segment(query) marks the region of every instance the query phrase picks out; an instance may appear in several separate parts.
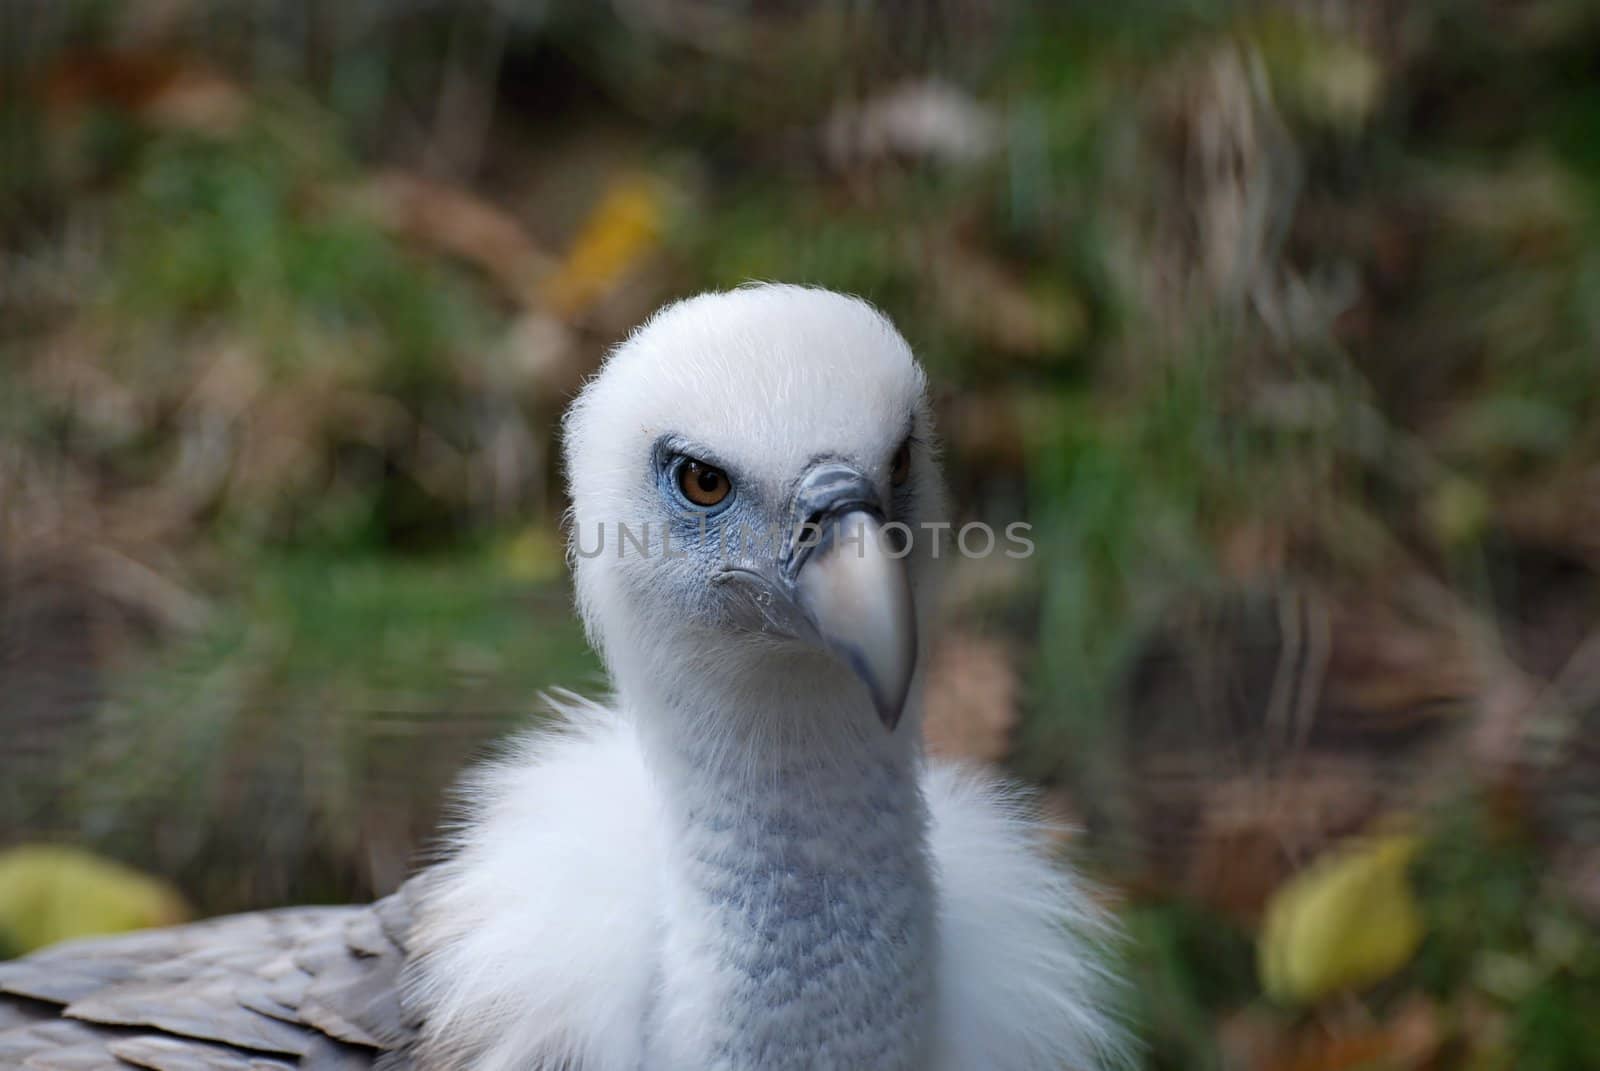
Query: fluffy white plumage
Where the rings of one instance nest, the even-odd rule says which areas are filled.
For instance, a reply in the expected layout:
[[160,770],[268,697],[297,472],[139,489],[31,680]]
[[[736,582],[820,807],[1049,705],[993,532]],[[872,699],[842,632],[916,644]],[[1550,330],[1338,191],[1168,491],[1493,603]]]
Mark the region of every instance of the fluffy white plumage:
[[[1048,1071],[1105,1066],[1117,1049],[1098,950],[1106,925],[1073,879],[1050,860],[1043,831],[1019,796],[991,779],[924,760],[918,720],[927,629],[922,627],[904,717],[893,727],[870,670],[895,664],[870,652],[855,674],[826,646],[752,624],[737,592],[724,584],[729,551],[662,554],[682,505],[671,497],[675,457],[713,462],[733,481],[732,505],[697,522],[707,527],[786,521],[819,465],[859,474],[858,490],[919,533],[904,566],[918,620],[926,626],[937,562],[931,533],[916,526],[944,513],[921,372],[894,327],[863,302],[821,290],[764,285],[693,299],[665,309],[614,353],[572,408],[566,432],[579,606],[617,690],[609,707],[566,696],[557,701],[562,727],[530,736],[469,782],[453,856],[426,877],[410,995],[426,1013],[426,1065],[501,1071],[546,1068],[610,1071],[903,1068],[907,1071]],[[661,529],[643,539],[655,555],[614,546],[592,555],[600,526],[618,521]],[[739,569],[778,575],[777,545],[737,551]],[[896,449],[910,437],[910,478],[892,479]]]

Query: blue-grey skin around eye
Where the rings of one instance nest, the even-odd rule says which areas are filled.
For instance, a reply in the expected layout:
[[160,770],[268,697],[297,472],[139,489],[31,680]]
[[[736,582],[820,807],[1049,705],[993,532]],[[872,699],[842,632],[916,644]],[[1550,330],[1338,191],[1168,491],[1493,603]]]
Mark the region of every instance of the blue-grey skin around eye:
[[[618,532],[618,555],[634,557],[652,590],[673,600],[687,620],[772,640],[798,640],[837,654],[868,686],[886,729],[898,724],[915,660],[917,625],[905,568],[874,566],[885,557],[875,543],[871,553],[860,540],[880,540],[886,517],[899,503],[886,504],[876,484],[858,465],[832,455],[813,458],[789,487],[766,487],[695,443],[665,437],[657,442],[653,458],[658,517],[638,521],[639,531]],[[719,503],[701,506],[683,492],[684,467],[692,462],[711,467],[728,479],[728,492]],[[865,603],[855,602],[865,589],[874,589]],[[851,523],[848,535],[839,530],[842,523]]]
[[[766,494],[756,481],[746,479],[736,467],[718,459],[714,452],[673,435],[664,435],[655,443],[652,460],[665,516],[652,525],[648,543],[641,532],[634,532],[652,553],[679,558],[693,557],[708,565],[749,566],[751,553],[780,557],[794,538],[814,538],[798,531],[803,518],[791,516],[791,493]],[[690,501],[681,490],[682,466],[695,461],[720,471],[729,482],[729,493],[723,501],[708,507]],[[910,514],[912,487],[908,484],[891,488],[888,522]],[[819,456],[808,469],[815,468],[835,459]]]
[[[660,554],[678,559],[691,558],[711,571],[728,564],[745,564],[741,544],[778,542],[779,524],[776,510],[765,499],[755,481],[747,481],[736,468],[722,462],[703,449],[698,450],[669,437],[657,445],[655,465],[663,509],[657,537]],[[726,498],[712,506],[702,506],[685,497],[681,484],[683,468],[694,461],[721,472],[730,485]]]
[[[656,573],[650,581],[672,592],[685,614],[712,623],[734,623],[754,632],[788,636],[804,635],[809,627],[786,600],[762,587],[784,552],[786,532],[782,489],[763,487],[704,447],[668,435],[657,442],[652,461],[657,492],[653,508],[603,534],[586,534],[582,551],[591,553],[602,538],[605,553],[648,560]],[[692,460],[719,470],[730,483],[726,499],[709,508],[693,503],[681,492],[681,468]]]

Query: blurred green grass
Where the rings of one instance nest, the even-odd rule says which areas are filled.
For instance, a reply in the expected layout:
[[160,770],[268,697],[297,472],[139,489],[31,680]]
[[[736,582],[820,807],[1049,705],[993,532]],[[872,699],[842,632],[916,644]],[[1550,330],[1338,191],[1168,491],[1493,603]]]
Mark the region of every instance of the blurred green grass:
[[161,657],[122,676],[67,775],[83,837],[115,855],[146,859],[205,903],[308,898],[334,900],[363,895],[370,881],[396,882],[415,864],[418,847],[431,841],[443,797],[463,766],[483,753],[484,743],[539,722],[538,692],[553,687],[595,688],[602,680],[560,583],[526,581],[491,552],[408,559],[307,552],[254,558],[244,588],[200,629]]

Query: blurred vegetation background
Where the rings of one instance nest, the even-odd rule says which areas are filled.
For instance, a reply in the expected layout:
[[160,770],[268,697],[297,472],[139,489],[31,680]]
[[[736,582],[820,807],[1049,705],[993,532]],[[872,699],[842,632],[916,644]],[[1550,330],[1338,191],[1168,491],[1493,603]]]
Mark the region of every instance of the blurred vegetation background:
[[0,941],[18,951],[67,929],[171,919],[174,888],[199,913],[381,894],[398,884],[424,851],[448,783],[497,736],[536,717],[538,688],[601,686],[565,588],[555,436],[559,411],[608,347],[663,300],[756,278],[809,282],[862,293],[891,313],[932,369],[958,519],[1031,520],[1036,557],[954,562],[928,732],[937,752],[1004,764],[1039,785],[1127,921],[1128,1011],[1151,1069],[1600,1068],[1600,10],[1589,0],[1132,0],[1101,2],[688,0],[584,2],[12,0],[0,20],[0,845],[74,845],[165,880],[161,887],[53,848],[0,856]]

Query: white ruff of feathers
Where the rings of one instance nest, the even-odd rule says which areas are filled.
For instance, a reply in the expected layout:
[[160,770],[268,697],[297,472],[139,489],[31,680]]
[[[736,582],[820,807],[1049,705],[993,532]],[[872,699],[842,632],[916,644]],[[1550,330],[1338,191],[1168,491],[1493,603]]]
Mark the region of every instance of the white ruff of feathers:
[[[899,729],[886,733],[862,684],[830,657],[752,639],[740,642],[685,607],[647,560],[573,557],[581,612],[618,692],[610,708],[565,695],[556,701],[561,727],[529,736],[467,783],[453,854],[426,878],[409,999],[426,1014],[424,1066],[499,1071],[769,1071],[876,1068],[885,1071],[1085,1071],[1119,1062],[1100,950],[1109,935],[1104,917],[1049,853],[1046,832],[1017,793],[979,774],[924,760],[920,743],[921,670]],[[649,516],[659,489],[640,475],[660,434],[681,434],[715,447],[755,485],[776,488],[818,456],[889,459],[912,417],[918,441],[930,441],[922,374],[897,332],[866,304],[822,291],[768,285],[694,299],[665,309],[614,353],[567,417],[567,457],[578,539],[604,518]],[[911,522],[943,516],[935,459],[925,444],[913,456]],[[922,547],[908,559],[925,637],[934,563]]]

